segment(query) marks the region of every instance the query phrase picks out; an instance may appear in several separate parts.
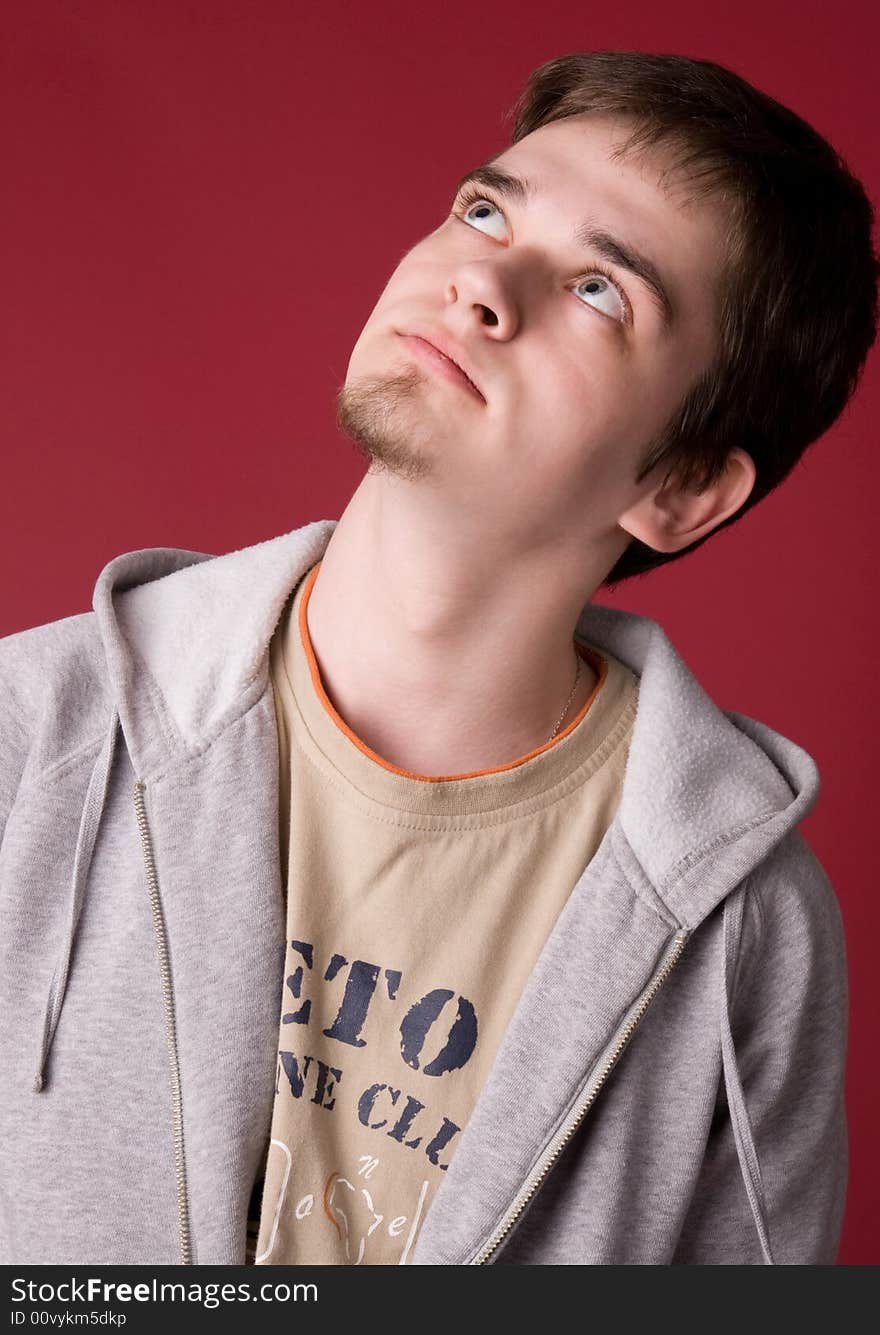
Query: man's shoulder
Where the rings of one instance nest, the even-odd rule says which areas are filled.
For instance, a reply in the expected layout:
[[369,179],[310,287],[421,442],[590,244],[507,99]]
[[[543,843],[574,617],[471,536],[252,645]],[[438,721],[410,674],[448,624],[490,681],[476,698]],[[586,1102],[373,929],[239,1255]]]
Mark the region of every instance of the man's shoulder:
[[846,997],[847,981],[846,941],[842,910],[834,885],[824,866],[799,827],[793,827],[748,876],[742,969],[770,969],[781,991],[795,993],[821,977],[828,994]]
[[0,637],[0,804],[8,803],[26,772],[45,770],[105,732],[111,697],[102,642],[95,612],[84,612],[38,625]]
[[756,893],[765,922],[770,916],[790,924],[793,917],[798,915],[805,919],[805,924],[836,926],[840,920],[840,906],[833,883],[822,862],[799,827],[794,827],[770,852],[754,873]]
[[59,652],[63,654],[73,649],[87,649],[91,643],[101,644],[94,612],[90,610],[39,624],[0,636],[0,668],[6,671],[27,660],[51,658]]
[[15,698],[24,703],[37,703],[48,689],[73,689],[106,673],[106,662],[97,619],[93,610],[50,621],[0,637],[0,676],[4,699]]

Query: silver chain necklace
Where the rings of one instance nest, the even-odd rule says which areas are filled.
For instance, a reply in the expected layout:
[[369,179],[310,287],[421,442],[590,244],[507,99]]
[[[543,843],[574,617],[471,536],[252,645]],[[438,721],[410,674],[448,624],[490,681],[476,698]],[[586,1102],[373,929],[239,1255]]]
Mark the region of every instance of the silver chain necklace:
[[556,735],[563,722],[576,691],[580,677],[582,661],[580,654],[577,654],[577,665],[574,684],[563,711],[548,741],[552,740]]

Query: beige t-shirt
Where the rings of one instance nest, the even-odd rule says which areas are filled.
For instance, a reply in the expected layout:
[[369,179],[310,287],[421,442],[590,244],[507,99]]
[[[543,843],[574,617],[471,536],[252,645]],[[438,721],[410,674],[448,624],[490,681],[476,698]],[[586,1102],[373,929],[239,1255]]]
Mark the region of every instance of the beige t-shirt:
[[600,843],[618,807],[637,702],[638,679],[624,663],[575,641],[599,676],[592,696],[553,741],[509,764],[461,777],[415,776],[385,761],[352,733],[324,691],[308,631],[307,606],[320,562],[300,580],[269,648],[280,747],[282,866],[287,862],[287,943],[274,1104],[256,1246],[257,1264],[407,1264],[429,1206],[459,1143],[519,997],[567,897]]

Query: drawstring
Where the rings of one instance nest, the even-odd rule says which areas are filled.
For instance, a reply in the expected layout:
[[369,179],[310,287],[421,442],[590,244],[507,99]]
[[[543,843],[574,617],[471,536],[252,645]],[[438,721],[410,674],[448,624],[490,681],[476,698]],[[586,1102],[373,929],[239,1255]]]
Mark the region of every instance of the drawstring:
[[113,759],[119,719],[115,710],[105,741],[95,761],[80,821],[70,890],[68,919],[61,949],[55,968],[46,1003],[39,1063],[33,1087],[35,1092],[43,1091],[46,1083],[45,1070],[65,996],[74,941],[83,904],[87,880],[105,801]]
[[721,1042],[727,1099],[736,1146],[745,1187],[760,1242],[765,1264],[775,1264],[770,1246],[762,1178],[743,1091],[738,1072],[729,1016],[728,965],[736,958],[741,933],[743,910],[743,891],[726,896],[724,907],[721,975]]

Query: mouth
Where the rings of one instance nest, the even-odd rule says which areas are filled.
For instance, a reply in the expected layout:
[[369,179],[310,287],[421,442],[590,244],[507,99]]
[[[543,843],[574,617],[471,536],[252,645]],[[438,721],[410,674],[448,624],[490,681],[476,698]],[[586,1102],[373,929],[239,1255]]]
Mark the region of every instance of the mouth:
[[400,335],[414,355],[431,367],[437,374],[448,381],[457,384],[482,403],[486,402],[482,393],[467,373],[451,354],[438,346],[428,336],[414,333],[401,333]]

